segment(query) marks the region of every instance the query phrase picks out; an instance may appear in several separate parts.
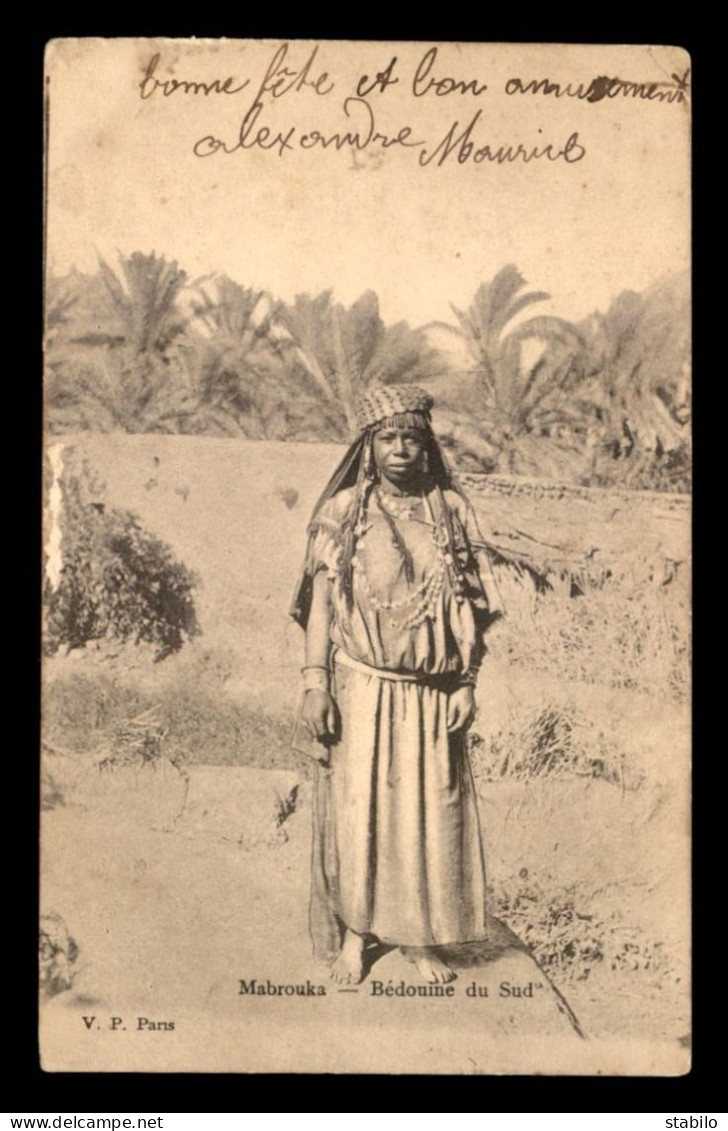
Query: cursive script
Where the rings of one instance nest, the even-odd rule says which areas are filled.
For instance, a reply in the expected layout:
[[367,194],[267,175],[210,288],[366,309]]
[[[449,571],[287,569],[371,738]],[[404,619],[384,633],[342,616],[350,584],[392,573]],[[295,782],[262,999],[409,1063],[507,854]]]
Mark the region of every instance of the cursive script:
[[177,93],[208,96],[212,94],[237,94],[248,86],[250,79],[245,79],[236,86],[234,77],[229,76],[224,79],[216,79],[206,82],[198,80],[173,78],[165,80],[157,78],[156,74],[160,61],[160,54],[156,53],[151,58],[140,84],[140,96],[144,101],[150,98],[159,91],[165,98]]
[[241,124],[238,136],[234,143],[230,144],[212,135],[206,135],[193,145],[194,156],[207,157],[220,152],[227,154],[250,149],[275,150],[281,157],[285,151],[297,148],[308,150],[317,148],[341,150],[347,148],[361,151],[377,145],[386,150],[396,145],[407,147],[421,147],[425,142],[411,139],[412,127],[404,125],[394,133],[385,133],[377,128],[374,112],[368,102],[363,98],[351,97],[343,102],[343,111],[346,118],[353,118],[353,124],[348,129],[327,134],[315,128],[303,133],[295,124],[283,131],[276,131],[258,122],[264,106],[259,102],[255,103],[246,114]]
[[419,166],[471,163],[477,165],[487,162],[501,165],[516,162],[528,163],[541,160],[573,164],[585,158],[586,148],[580,143],[578,133],[572,133],[562,145],[549,142],[527,145],[520,142],[484,142],[475,136],[482,112],[478,110],[462,130],[458,121],[454,121],[436,145],[415,136],[412,125],[403,124],[386,132],[378,127],[374,110],[367,100],[353,96],[344,100],[342,110],[349,123],[346,128],[331,132],[315,128],[302,131],[295,123],[283,129],[273,129],[262,121],[264,106],[259,102],[255,103],[243,118],[237,138],[229,142],[210,133],[198,140],[193,147],[194,156],[203,158],[255,149],[275,152],[279,157],[294,150],[349,150],[360,151],[376,147],[386,150],[396,147],[418,150]]
[[483,94],[487,89],[487,84],[479,83],[476,79],[464,80],[448,76],[437,78],[431,73],[437,60],[438,48],[434,46],[425,53],[417,67],[412,81],[412,92],[415,97],[422,97],[431,92],[440,97],[455,93],[460,94],[469,93],[477,97]]
[[[337,83],[319,63],[319,45],[303,47],[282,42],[269,57],[263,72],[254,79],[231,75],[202,79],[198,76],[164,78],[161,53],[154,53],[144,69],[138,92],[144,102],[152,98],[231,96],[245,91],[238,130],[229,136],[209,132],[195,141],[191,149],[198,159],[257,150],[281,157],[296,150],[321,151],[415,150],[418,166],[528,164],[541,161],[572,165],[584,159],[587,151],[576,130],[559,142],[542,138],[525,140],[483,138],[484,122],[481,108],[463,121],[457,117],[434,137],[422,136],[435,127],[416,126],[406,121],[383,127],[370,99],[378,100],[403,79],[408,95],[415,100],[448,98],[452,101],[479,99],[488,92],[488,84],[478,77],[460,77],[442,65],[437,45],[427,48],[410,71],[394,54],[380,71],[359,74],[353,93],[339,102],[344,121],[338,129],[329,122],[325,129],[307,119],[305,129],[294,116],[282,125],[279,116],[274,126],[265,117],[273,103],[285,99],[292,107],[299,95],[313,96],[313,102],[334,92]],[[506,95],[544,94],[559,98],[567,96],[593,101],[636,92],[621,80],[602,76],[585,85],[560,85],[545,79],[510,78],[505,85]],[[654,83],[637,93],[643,98],[672,97]],[[687,74],[681,78],[674,76],[678,96],[687,84]]]
[[474,138],[475,128],[481,116],[479,109],[463,131],[458,135],[459,122],[454,122],[438,145],[429,152],[423,148],[418,157],[419,164],[423,167],[433,163],[441,167],[454,153],[454,159],[460,164],[471,162],[477,165],[487,162],[501,165],[516,162],[528,163],[541,160],[562,161],[570,165],[585,158],[586,149],[579,141],[578,133],[572,133],[562,146],[555,146],[552,142],[531,146],[509,142],[494,146],[490,143],[481,144]]
[[314,70],[314,64],[319,50],[318,45],[314,47],[302,67],[297,68],[286,65],[289,48],[288,42],[278,48],[269,64],[258,90],[253,100],[253,105],[261,101],[267,93],[278,100],[290,92],[299,92],[309,87],[316,95],[325,96],[334,89],[334,82],[330,80],[328,72],[324,71],[317,74]]
[[613,99],[619,97],[639,98],[646,101],[675,102],[681,103],[687,100],[690,70],[686,70],[683,75],[672,74],[670,82],[631,82],[615,77],[597,76],[587,84],[559,83],[546,79],[532,79],[525,81],[520,78],[512,78],[507,81],[504,88],[507,95],[524,94],[540,94],[557,98],[567,97],[580,99],[592,103],[600,101],[605,98]]
[[[327,71],[318,71],[314,68],[319,47],[313,47],[304,63],[301,67],[291,67],[286,63],[290,46],[284,42],[276,50],[269,64],[252,100],[252,105],[262,101],[267,94],[276,99],[281,98],[290,92],[298,92],[309,89],[318,95],[326,95],[334,89],[334,84]],[[157,73],[161,59],[160,53],[155,53],[150,60],[139,86],[141,100],[147,100],[157,93],[167,97],[180,93],[187,95],[236,94],[250,86],[250,78],[238,82],[231,76],[204,81],[197,79],[159,79]]]

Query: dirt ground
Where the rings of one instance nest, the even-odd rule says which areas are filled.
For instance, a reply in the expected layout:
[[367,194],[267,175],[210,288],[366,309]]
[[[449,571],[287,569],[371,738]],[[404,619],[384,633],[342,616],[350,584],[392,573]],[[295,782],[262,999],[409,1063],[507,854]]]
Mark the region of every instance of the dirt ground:
[[[43,834],[43,902],[61,910],[77,951],[69,957],[67,935],[55,958],[70,985],[48,999],[42,1012],[42,1046],[45,1067],[69,1070],[374,1071],[385,1052],[394,1071],[473,1073],[583,1069],[594,1063],[595,1043],[567,996],[545,974],[515,934],[494,918],[488,942],[455,953],[458,974],[452,998],[405,996],[406,988],[420,985],[411,965],[395,950],[377,958],[357,993],[337,991],[325,968],[312,962],[306,919],[310,812],[305,785],[294,810],[280,826],[273,820],[277,797],[287,797],[298,783],[294,773],[224,767],[193,767],[185,780],[147,768],[117,770],[101,783],[91,775],[75,782],[75,803],[45,812]],[[676,1045],[669,1042],[654,1047],[655,1065],[679,1065]],[[307,994],[253,993],[253,979],[258,986],[303,986]],[[605,1047],[625,1071],[624,1041],[618,1047],[599,1041],[602,1068]],[[385,988],[405,985],[405,994],[388,996]]]

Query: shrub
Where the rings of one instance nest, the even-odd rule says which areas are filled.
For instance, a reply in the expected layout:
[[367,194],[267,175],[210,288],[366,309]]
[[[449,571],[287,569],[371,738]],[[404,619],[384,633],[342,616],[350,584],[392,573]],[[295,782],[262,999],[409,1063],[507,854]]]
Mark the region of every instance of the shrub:
[[623,910],[573,887],[547,890],[522,867],[517,876],[511,876],[491,894],[494,911],[529,948],[546,974],[560,982],[586,982],[600,966],[623,976],[644,973],[663,988],[680,982],[679,963],[670,946],[651,937],[647,930],[624,921]]
[[185,639],[200,634],[192,594],[197,581],[193,573],[177,559],[169,546],[143,529],[136,517],[129,511],[108,507],[103,501],[103,490],[84,460],[78,471],[71,467],[61,478],[62,518],[61,556],[62,564],[57,584],[46,581],[46,651],[52,655],[64,644],[69,651],[101,638],[157,645],[156,661],[180,649]]
[[495,782],[506,779],[526,782],[545,777],[587,777],[634,788],[641,782],[635,770],[626,781],[623,762],[615,743],[569,702],[543,702],[520,712],[505,725],[484,737],[476,731],[470,731],[466,739],[476,781]]

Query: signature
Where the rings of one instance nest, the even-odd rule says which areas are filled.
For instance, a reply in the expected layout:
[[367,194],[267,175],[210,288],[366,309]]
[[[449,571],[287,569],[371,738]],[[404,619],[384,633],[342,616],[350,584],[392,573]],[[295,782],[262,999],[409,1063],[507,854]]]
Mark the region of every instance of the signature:
[[303,132],[294,124],[284,131],[276,131],[258,122],[264,107],[261,102],[254,103],[243,118],[237,138],[231,145],[213,135],[207,135],[197,141],[193,147],[193,153],[199,157],[208,157],[217,153],[231,154],[239,150],[257,148],[276,151],[280,155],[295,148],[307,150],[318,148],[339,150],[346,148],[361,150],[377,144],[386,150],[396,145],[407,147],[420,147],[425,144],[423,140],[411,140],[412,127],[405,125],[394,133],[386,134],[377,129],[373,110],[366,100],[358,97],[349,97],[342,103],[345,117],[354,119],[351,129],[325,134],[316,128]]
[[414,128],[406,123],[387,133],[378,128],[374,110],[366,99],[350,97],[343,102],[343,113],[350,123],[346,129],[327,133],[314,128],[303,132],[294,124],[283,130],[270,128],[260,120],[265,108],[260,102],[255,103],[245,115],[237,137],[228,142],[209,133],[193,145],[194,156],[203,158],[253,149],[273,151],[280,157],[294,149],[311,150],[349,150],[360,151],[377,146],[385,150],[396,146],[419,150],[418,161],[421,167],[451,163],[480,165],[485,162],[502,165],[517,162],[527,163],[542,160],[572,164],[585,158],[586,148],[580,143],[578,133],[572,133],[562,145],[551,142],[528,145],[518,142],[484,143],[475,136],[480,125],[482,112],[477,110],[467,125],[461,131],[459,121],[454,121],[439,142],[433,146],[425,139],[416,137]]

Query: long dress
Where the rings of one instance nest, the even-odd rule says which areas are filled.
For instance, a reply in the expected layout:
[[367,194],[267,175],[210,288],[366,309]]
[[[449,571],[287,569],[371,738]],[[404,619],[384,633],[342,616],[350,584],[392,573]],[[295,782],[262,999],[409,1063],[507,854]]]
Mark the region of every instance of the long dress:
[[[310,572],[324,570],[331,585],[333,664],[332,692],[340,712],[340,733],[327,766],[317,766],[314,793],[312,880],[310,923],[316,956],[331,960],[338,952],[345,927],[391,944],[426,948],[485,937],[485,871],[476,796],[463,732],[447,733],[447,699],[469,669],[477,667],[483,655],[482,622],[487,603],[468,536],[473,524],[472,512],[456,492],[437,493],[454,533],[457,560],[454,564],[443,537],[444,513],[438,515],[433,492],[411,512],[372,492],[359,530],[352,579],[353,602],[347,605],[341,575],[341,530],[352,496],[346,489],[327,501],[317,516],[310,551]],[[404,568],[407,552],[412,568]]]

